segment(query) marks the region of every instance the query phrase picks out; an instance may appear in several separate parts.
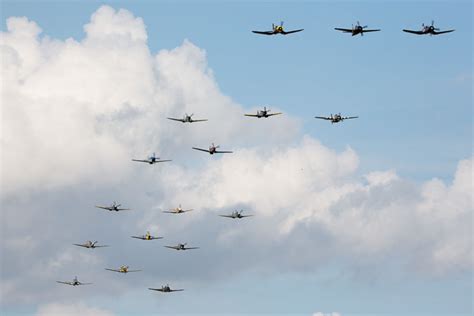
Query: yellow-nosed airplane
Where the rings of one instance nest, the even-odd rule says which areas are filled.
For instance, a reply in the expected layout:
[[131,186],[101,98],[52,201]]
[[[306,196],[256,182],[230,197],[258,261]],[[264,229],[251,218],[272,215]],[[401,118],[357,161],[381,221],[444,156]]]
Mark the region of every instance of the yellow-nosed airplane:
[[279,25],[272,24],[272,30],[270,31],[251,31],[254,33],[264,35],[271,35],[280,34],[285,35],[303,31],[305,29],[300,29],[289,31],[285,31],[283,27],[283,22],[284,24],[283,20]]

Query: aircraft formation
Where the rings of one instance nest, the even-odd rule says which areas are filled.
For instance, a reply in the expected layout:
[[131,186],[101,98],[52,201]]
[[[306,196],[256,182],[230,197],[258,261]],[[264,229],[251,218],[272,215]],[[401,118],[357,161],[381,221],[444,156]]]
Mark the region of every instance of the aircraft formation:
[[[421,30],[402,29],[402,31],[408,33],[418,35],[439,35],[456,31],[453,29],[442,31],[434,26],[434,21],[429,25],[422,24]],[[352,24],[351,28],[346,28],[336,27],[335,30],[345,33],[349,33],[353,36],[359,35],[363,36],[365,33],[376,32],[380,32],[382,29],[368,29],[367,25],[361,26],[358,20],[356,24]],[[268,31],[251,31],[256,34],[269,36],[273,35],[287,35],[301,32],[305,29],[297,29],[286,31],[283,26],[283,21],[278,25],[272,23],[272,29]],[[268,118],[284,114],[280,112],[270,113],[272,111],[265,106],[254,114],[245,113],[244,116],[255,118]],[[343,116],[339,113],[328,116],[315,116],[315,118],[329,121],[333,124],[346,120],[359,118],[356,116]],[[219,150],[220,146],[213,143],[208,148],[192,147],[195,150],[209,153],[210,155],[219,154],[230,154],[234,151],[225,150]],[[163,160],[154,153],[148,157],[143,159],[130,159],[134,162],[139,162],[151,165],[164,162],[170,162],[173,160],[167,159]],[[189,115],[185,113],[182,118],[166,117],[169,120],[185,123],[190,123],[205,122],[209,120],[205,118],[194,119],[193,114]],[[94,205],[97,208],[111,212],[131,211],[133,209],[127,208],[121,208],[122,205],[114,201],[111,205]],[[241,220],[241,219],[254,216],[254,214],[243,215],[243,210],[236,210],[228,214],[217,214],[221,217]],[[74,246],[90,249],[109,247],[109,245],[99,245],[97,240],[93,242],[89,240],[84,243],[73,243]],[[123,274],[143,271],[141,270],[130,270],[128,265],[122,265],[117,268],[104,268],[105,270]],[[188,247],[186,243],[179,243],[175,245],[164,245],[163,247],[179,251],[199,249],[201,247]],[[132,238],[147,241],[163,239],[164,237],[151,235],[148,230],[144,235],[137,235],[129,236]],[[184,289],[173,289],[167,284],[157,288],[147,288],[150,290],[164,293],[168,293],[184,291]],[[177,207],[162,212],[164,213],[175,214],[183,214],[193,211],[193,209],[183,209],[181,205]],[[72,286],[89,285],[94,283],[81,283],[76,276],[72,281],[55,281],[58,283]]]

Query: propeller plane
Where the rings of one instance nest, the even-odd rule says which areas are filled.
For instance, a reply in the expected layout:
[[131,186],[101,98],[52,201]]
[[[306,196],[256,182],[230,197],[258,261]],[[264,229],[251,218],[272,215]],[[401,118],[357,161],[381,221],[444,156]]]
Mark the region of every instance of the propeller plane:
[[111,206],[99,206],[97,205],[94,207],[110,211],[114,211],[119,212],[119,211],[132,210],[130,209],[124,208],[120,208],[121,204],[118,204],[114,201]]
[[193,211],[193,209],[188,209],[184,210],[181,205],[181,203],[179,206],[173,209],[171,209],[168,211],[162,211],[165,213],[179,214],[187,212]]
[[264,35],[273,35],[280,34],[285,35],[303,31],[305,29],[300,29],[289,31],[285,31],[283,27],[283,21],[281,21],[280,25],[278,25],[272,24],[272,30],[270,31],[251,31],[254,33]]
[[125,273],[124,274],[131,272],[138,272],[142,270],[129,270],[129,266],[122,265],[119,269],[113,269],[105,268],[105,270],[121,273]]
[[166,162],[173,161],[171,160],[160,160],[160,158],[155,156],[155,153],[154,153],[146,159],[142,160],[138,159],[132,159],[132,161],[138,162],[142,162],[147,163],[151,165],[156,164],[154,163]]
[[264,107],[264,109],[262,110],[257,110],[257,113],[255,114],[244,114],[244,115],[249,117],[264,118],[268,118],[268,117],[282,114],[281,112],[273,113],[269,113],[271,110]]
[[149,290],[160,291],[158,292],[168,293],[173,292],[184,291],[184,289],[171,289],[169,285],[168,284],[164,286],[163,286],[160,288],[148,288]]
[[429,34],[430,36],[433,35],[438,35],[448,33],[455,31],[454,29],[450,30],[442,31],[434,26],[434,22],[433,19],[431,25],[425,25],[423,22],[421,30],[416,31],[416,30],[403,29],[404,32],[410,33],[418,35],[425,35]]
[[58,283],[74,286],[85,285],[89,285],[94,283],[83,283],[78,281],[77,276],[71,281],[55,281]]
[[254,215],[242,215],[243,211],[244,210],[239,211],[235,210],[237,211],[233,211],[231,214],[227,215],[220,215],[218,216],[225,217],[235,219],[240,219],[246,217],[250,217]]
[[148,230],[145,235],[139,236],[131,236],[131,238],[139,239],[144,240],[150,240],[163,239],[163,237],[160,237],[152,236],[149,232]]
[[89,240],[90,241],[87,241],[83,244],[72,244],[74,245],[86,248],[92,248],[90,249],[105,247],[110,247],[107,245],[97,245],[98,240],[93,242]]
[[205,149],[194,147],[191,148],[197,150],[201,151],[208,152],[210,155],[224,153],[234,153],[231,151],[222,151],[216,150],[221,146],[217,145],[216,147],[213,142],[211,146],[209,146],[209,149]]
[[201,122],[208,121],[208,119],[194,119],[191,117],[195,114],[194,113],[190,115],[189,116],[186,112],[182,119],[176,118],[172,118],[168,117],[169,120],[180,121],[178,122],[186,123]]
[[164,246],[164,247],[177,250],[186,250],[199,249],[199,247],[186,247],[187,243],[181,244],[180,242],[178,245],[174,246]]
[[335,30],[341,31],[345,33],[351,33],[353,37],[354,36],[360,34],[362,37],[364,33],[369,32],[376,32],[381,30],[379,29],[365,29],[369,26],[366,26],[368,25],[362,26],[360,24],[358,20],[356,25],[352,25],[351,29],[343,28],[335,28]]
[[332,124],[333,123],[336,123],[341,122],[344,120],[349,119],[353,119],[358,118],[358,116],[346,117],[342,117],[340,113],[333,115],[332,113],[329,117],[325,117],[317,116],[315,118],[327,120],[330,120]]

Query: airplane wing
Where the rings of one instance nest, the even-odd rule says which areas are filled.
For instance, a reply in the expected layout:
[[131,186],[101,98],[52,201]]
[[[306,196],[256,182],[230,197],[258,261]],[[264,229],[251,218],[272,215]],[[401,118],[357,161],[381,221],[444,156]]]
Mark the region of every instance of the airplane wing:
[[109,207],[97,206],[97,205],[94,207],[98,208],[110,211],[110,210],[113,208]]
[[195,249],[199,249],[199,247],[186,247],[182,250],[190,250]]
[[272,31],[251,31],[254,33],[264,35],[272,35],[275,33]]
[[93,247],[97,248],[104,247],[109,247],[109,245],[100,245],[96,246]]
[[72,282],[62,281],[57,281],[55,282],[68,285],[72,285]]
[[173,161],[171,160],[155,160],[155,163],[166,162]]
[[83,244],[72,244],[74,245],[86,248],[89,248],[85,245]]
[[375,29],[369,30],[371,29],[367,30],[363,30],[364,34],[366,32],[373,32],[382,31],[379,29]]
[[148,160],[144,160],[132,159],[132,161],[139,162],[149,163],[149,161]]
[[208,119],[198,119],[194,120],[194,119],[190,122],[201,122],[208,121]]
[[280,112],[276,112],[278,113],[272,113],[266,115],[268,116],[273,116],[283,114]]
[[127,270],[127,273],[132,272],[139,272],[143,270]]
[[303,31],[305,29],[296,29],[298,30],[286,31],[285,31],[281,33],[285,35],[289,34]]
[[244,116],[253,117],[258,117],[258,115],[254,114],[244,114]]
[[405,32],[419,35],[423,35],[424,33],[421,31],[417,31],[405,29],[402,30]]
[[213,153],[234,153],[231,151],[217,151],[217,150]]
[[446,33],[449,33],[455,31],[454,28],[453,30],[439,31],[441,32],[433,31],[433,33],[434,35],[438,35]]
[[220,215],[218,216],[230,218],[234,218],[234,216],[230,215]]
[[327,120],[331,120],[332,119],[328,117],[324,117],[316,116],[315,118]]
[[170,290],[170,292],[184,291],[184,289],[173,289],[175,290]]
[[131,236],[131,238],[133,238],[145,240],[146,239],[142,236]]
[[122,272],[120,270],[114,269],[105,268],[105,270],[116,272]]
[[339,28],[335,28],[335,30],[346,32],[348,32],[352,33],[352,29]]
[[198,148],[194,147],[191,148],[197,150],[207,152],[209,153],[209,150],[205,149]]
[[251,217],[255,215],[241,215],[242,219],[244,217]]
[[168,213],[175,214],[179,214],[177,212],[173,211],[163,211],[163,213]]
[[164,246],[164,247],[172,249],[178,250],[181,249],[177,246]]
[[185,122],[184,119],[170,118],[168,117],[167,119],[181,122]]
[[353,119],[358,118],[358,116],[355,116],[351,117],[344,117],[344,119]]
[[160,288],[149,288],[147,289],[157,291],[164,292],[164,290]]
[[132,209],[124,208],[117,208],[117,211],[125,211],[130,210]]
[[90,285],[94,283],[81,283],[80,281],[79,285]]
[[150,237],[150,240],[162,239],[165,237],[152,237],[154,236]]
[[182,210],[181,212],[183,213],[193,211],[193,209],[190,209],[186,210]]

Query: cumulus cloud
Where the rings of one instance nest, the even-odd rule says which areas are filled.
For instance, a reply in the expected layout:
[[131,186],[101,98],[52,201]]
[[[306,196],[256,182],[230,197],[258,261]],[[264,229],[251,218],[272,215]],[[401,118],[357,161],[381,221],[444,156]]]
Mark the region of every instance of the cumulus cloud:
[[[228,277],[228,269],[242,273],[249,271],[314,273],[320,266],[345,261],[348,268],[376,264],[395,264],[393,256],[409,271],[423,267],[425,272],[442,276],[472,268],[472,159],[460,161],[452,184],[435,179],[419,184],[400,177],[395,170],[377,170],[360,177],[358,173],[359,155],[350,147],[338,152],[303,134],[300,121],[286,114],[267,120],[245,119],[242,114],[256,109],[256,105],[242,106],[220,91],[214,74],[207,64],[206,52],[186,39],[179,47],[152,54],[147,45],[147,33],[143,20],[126,11],[103,6],[98,9],[84,28],[86,35],[82,42],[71,39],[61,41],[42,36],[40,27],[26,18],[11,17],[7,21],[7,31],[0,35],[0,50],[2,63],[2,193],[2,222],[9,222],[2,229],[2,297],[8,302],[35,303],[68,296],[53,281],[59,278],[71,278],[76,274],[87,282],[92,279],[101,295],[118,295],[128,290],[102,268],[125,264],[142,269],[134,286],[147,287],[150,281],[205,282]],[[174,252],[147,253],[127,236],[146,231],[165,235],[167,243],[191,241],[205,250],[194,253],[192,272]],[[164,166],[131,164],[130,158],[143,156],[154,151],[173,162]],[[113,214],[94,209],[94,205],[118,199],[135,211],[125,214]],[[191,151],[192,146],[204,147],[213,142],[235,151],[232,155],[218,157]],[[42,306],[38,313],[68,311],[89,314],[87,305],[52,305]],[[206,123],[189,126],[166,120],[168,116],[181,117],[186,112],[210,119]],[[256,216],[238,223],[224,220],[215,215],[241,209]],[[88,238],[109,244],[113,247],[98,250],[72,249],[71,243],[85,242]],[[197,211],[179,217],[165,216],[160,210],[173,207],[180,203]],[[157,272],[156,262],[165,262]]]
[[103,309],[88,306],[83,303],[72,304],[54,303],[40,305],[35,315],[38,316],[60,316],[64,315],[73,316],[80,316],[84,315],[97,316],[111,316],[115,315],[113,312]]

